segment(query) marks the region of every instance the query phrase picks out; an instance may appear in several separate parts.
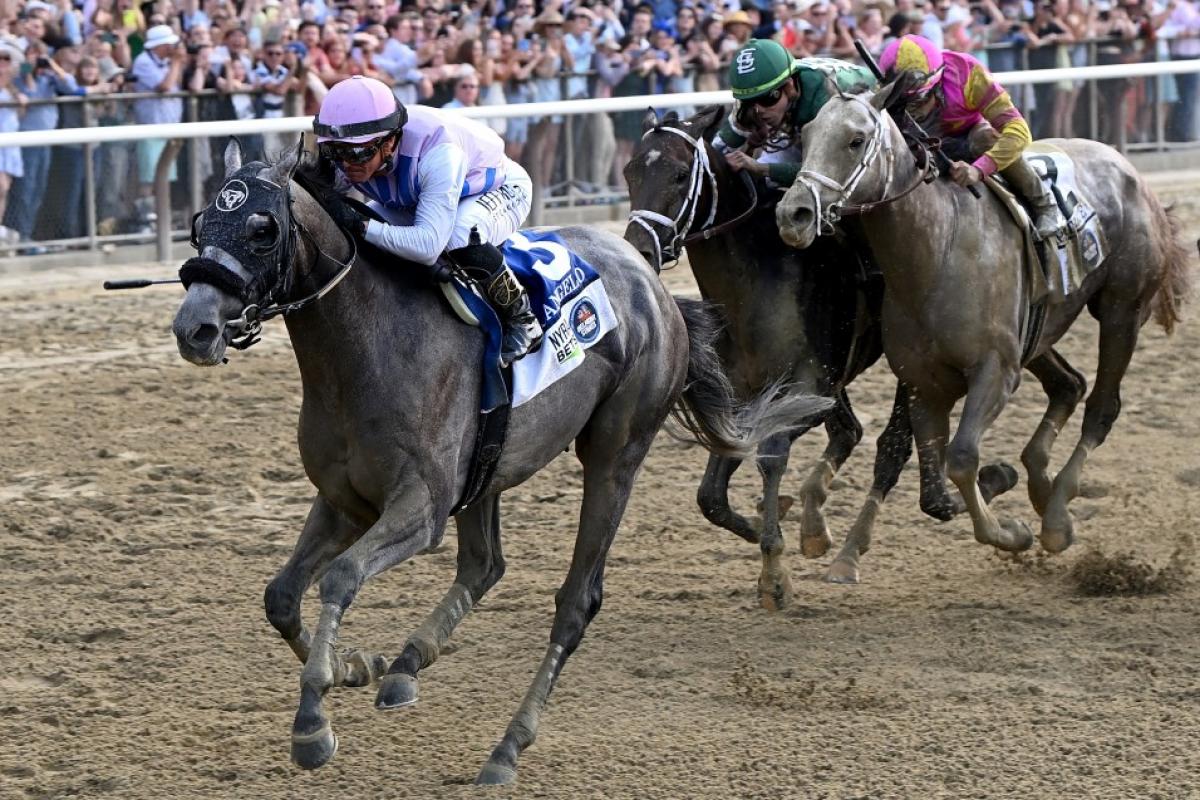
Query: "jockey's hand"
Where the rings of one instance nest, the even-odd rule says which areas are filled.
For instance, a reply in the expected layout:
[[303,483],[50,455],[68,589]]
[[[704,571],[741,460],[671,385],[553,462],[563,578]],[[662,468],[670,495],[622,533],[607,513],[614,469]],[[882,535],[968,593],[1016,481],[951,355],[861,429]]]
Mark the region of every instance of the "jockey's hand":
[[345,231],[360,237],[365,236],[366,226],[369,219],[356,208],[347,203],[335,202],[329,204],[327,211],[332,219]]
[[953,181],[960,186],[969,187],[982,181],[984,176],[978,168],[965,162],[960,161],[956,161],[951,164],[950,172],[950,176]]
[[734,150],[725,154],[725,158],[730,167],[737,173],[744,169],[755,175],[762,176],[766,176],[768,171],[767,165],[759,162],[749,155],[739,150]]

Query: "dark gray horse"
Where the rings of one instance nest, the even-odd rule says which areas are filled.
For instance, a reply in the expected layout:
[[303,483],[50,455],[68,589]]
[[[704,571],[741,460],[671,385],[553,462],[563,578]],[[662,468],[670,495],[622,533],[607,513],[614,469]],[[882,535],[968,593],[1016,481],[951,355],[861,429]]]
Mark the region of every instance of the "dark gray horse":
[[[883,310],[885,351],[891,368],[912,387],[911,415],[922,470],[949,474],[967,502],[977,540],[1013,552],[1032,546],[1032,530],[1019,519],[996,519],[976,487],[980,442],[1019,384],[1023,365],[1037,376],[1051,400],[1045,416],[1023,453],[1032,504],[1042,521],[1040,543],[1050,553],[1065,550],[1075,537],[1068,505],[1078,492],[1086,457],[1105,440],[1120,411],[1119,388],[1143,325],[1152,314],[1169,333],[1189,292],[1188,256],[1177,240],[1177,226],[1127,160],[1107,146],[1084,140],[1050,140],[1074,161],[1081,191],[1095,205],[1108,239],[1108,256],[1062,302],[1048,307],[1040,338],[1029,348],[1022,335],[1030,313],[1022,234],[991,192],[977,200],[947,181],[928,183],[887,108],[904,95],[893,83],[872,95],[835,96],[805,129],[803,170],[776,210],[782,236],[797,248],[809,246],[840,205],[871,209],[862,219],[865,239],[881,254],[887,287]],[[1095,388],[1087,399],[1081,438],[1063,469],[1053,477],[1049,468],[1052,444],[1086,391],[1085,379],[1052,347],[1085,308],[1099,321],[1099,356]],[[949,415],[957,400],[965,396],[962,417],[951,440]]]
[[[683,121],[669,113],[660,123],[651,110],[643,120],[644,134],[625,170],[633,212],[625,235],[654,266],[679,256],[684,243],[702,297],[719,304],[728,324],[717,348],[740,396],[751,397],[783,376],[797,388],[836,400],[823,422],[830,442],[800,488],[802,554],[811,558],[824,555],[832,541],[821,509],[836,473],[862,437],[863,430],[851,407],[845,387],[878,359],[882,352],[879,315],[883,282],[870,279],[849,245],[829,237],[804,253],[782,242],[770,209],[755,213],[757,191],[734,174],[709,142],[724,117],[724,109],[714,105]],[[779,495],[792,441],[822,419],[799,420],[796,429],[763,442],[757,461],[763,480],[760,526],[731,509],[727,485],[742,459],[712,453],[697,497],[708,520],[760,545],[764,559],[758,590],[763,605],[774,610],[790,602],[791,590],[779,521],[792,501]],[[890,419],[878,439],[872,497],[853,529],[869,528],[913,450],[906,387],[899,382]],[[938,480],[922,481],[921,507],[932,516],[944,520],[966,507]],[[1016,474],[1010,467],[988,467],[981,476],[989,498],[1014,486]],[[830,565],[827,580],[850,583],[858,580],[857,553],[844,552]]]
[[[477,780],[482,783],[512,782],[520,752],[535,740],[539,717],[557,676],[601,605],[604,564],[640,466],[663,419],[671,412],[704,444],[734,453],[752,452],[759,439],[778,433],[785,421],[824,410],[825,400],[798,396],[752,404],[735,417],[732,392],[711,346],[718,322],[701,303],[673,299],[636,251],[618,237],[582,228],[562,228],[560,236],[601,274],[619,325],[593,346],[579,367],[512,413],[505,451],[480,499],[455,516],[459,537],[458,571],[453,585],[392,661],[362,650],[344,657],[336,647],[341,618],[366,580],[441,541],[448,516],[464,494],[477,429],[483,336],[456,319],[416,266],[394,259],[376,265],[359,256],[321,205],[339,200],[293,182],[294,156],[275,166],[243,165],[235,144],[226,153],[226,186],[197,222],[197,245],[208,276],[191,284],[173,325],[180,353],[201,366],[220,363],[230,342],[242,342],[255,307],[309,301],[285,317],[304,385],[298,439],[305,470],[318,492],[292,557],[265,590],[266,615],[304,665],[292,741],[292,759],[303,768],[320,767],[334,755],[338,742],[322,709],[322,697],[335,685],[361,686],[381,677],[375,706],[384,710],[416,702],[418,672],[434,661],[456,625],[505,571],[500,539],[500,492],[524,481],[573,443],[584,470],[584,490],[574,554],[566,580],[558,592],[550,645],[527,694]],[[320,619],[312,635],[302,624],[300,609],[304,590],[319,580]]]

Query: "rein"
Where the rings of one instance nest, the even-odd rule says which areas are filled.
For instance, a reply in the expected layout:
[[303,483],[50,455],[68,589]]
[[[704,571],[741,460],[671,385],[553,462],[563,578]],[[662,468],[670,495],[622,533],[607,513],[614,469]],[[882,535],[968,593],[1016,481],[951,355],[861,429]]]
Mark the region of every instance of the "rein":
[[[862,157],[845,180],[840,182],[813,170],[802,170],[795,180],[811,193],[819,234],[831,234],[842,215],[860,215],[903,198],[920,186],[936,177],[937,172],[929,153],[929,141],[905,139],[919,145],[918,171],[914,182],[895,195],[888,195],[894,177],[896,156],[884,113],[876,109],[859,95],[847,95],[843,99],[862,104],[873,118],[876,124]],[[885,158],[886,166],[884,184],[880,199],[865,203],[847,205],[848,200],[880,154]],[[838,197],[822,209],[819,185],[837,192]]]
[[[747,210],[730,220],[714,226],[719,204],[719,191],[717,177],[709,158],[705,142],[680,129],[667,126],[659,126],[647,131],[643,139],[657,131],[668,132],[684,139],[692,150],[692,160],[688,191],[674,219],[646,209],[633,209],[629,215],[629,222],[639,224],[654,241],[659,269],[665,268],[664,255],[674,264],[679,261],[681,247],[708,240],[738,226],[753,214],[757,207],[757,191],[750,176],[743,172],[742,177],[748,184],[752,200]],[[708,215],[698,231],[692,231],[700,205],[704,184],[707,179],[712,196]],[[665,247],[653,225],[660,225],[670,230],[670,238]]]

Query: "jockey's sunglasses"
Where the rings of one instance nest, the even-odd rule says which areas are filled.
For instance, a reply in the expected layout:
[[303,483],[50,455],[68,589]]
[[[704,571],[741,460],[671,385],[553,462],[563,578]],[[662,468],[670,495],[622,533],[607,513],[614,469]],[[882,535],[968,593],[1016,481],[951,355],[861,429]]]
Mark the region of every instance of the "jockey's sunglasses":
[[768,107],[773,106],[778,103],[785,90],[781,87],[767,93],[747,100],[751,105],[763,107]]
[[380,140],[359,144],[336,142],[326,142],[319,145],[321,156],[331,161],[355,165],[366,163],[372,159],[380,149],[384,140]]

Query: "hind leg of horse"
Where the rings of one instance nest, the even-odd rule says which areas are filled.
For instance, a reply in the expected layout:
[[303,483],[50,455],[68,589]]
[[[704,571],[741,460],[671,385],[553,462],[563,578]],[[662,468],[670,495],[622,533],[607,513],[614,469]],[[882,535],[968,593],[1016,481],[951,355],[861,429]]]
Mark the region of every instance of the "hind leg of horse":
[[410,558],[441,538],[445,522],[434,513],[427,488],[422,485],[410,487],[408,491],[392,500],[376,522],[352,545],[330,562],[320,582],[321,610],[317,627],[312,637],[310,652],[301,675],[300,701],[293,725],[291,754],[293,762],[305,769],[314,769],[327,763],[337,751],[337,739],[322,707],[323,698],[330,688],[344,682],[349,666],[336,649],[338,630],[344,614],[365,581],[374,575]]
[[757,527],[749,520],[731,509],[728,497],[728,487],[731,478],[741,464],[743,460],[714,454],[710,454],[703,478],[697,494],[697,501],[705,518],[714,524],[732,532],[751,543],[758,543],[760,538]]
[[1047,409],[1037,429],[1024,449],[1021,458],[1028,475],[1028,490],[1031,502],[1039,516],[1044,515],[1051,495],[1053,480],[1049,471],[1051,451],[1058,435],[1086,393],[1086,380],[1056,351],[1051,349],[1029,363],[1027,367],[1039,380],[1049,400]]
[[879,510],[887,495],[897,482],[904,466],[911,456],[913,436],[909,412],[908,388],[898,381],[893,407],[888,423],[878,438],[872,488],[842,548],[831,564],[825,578],[832,583],[854,584],[859,582],[859,557],[869,551],[874,526]]
[[1046,511],[1042,518],[1040,540],[1044,549],[1052,553],[1064,551],[1074,540],[1074,529],[1068,505],[1078,494],[1082,471],[1090,452],[1104,442],[1120,412],[1120,385],[1136,345],[1140,321],[1136,308],[1126,305],[1103,304],[1100,316],[1099,361],[1094,387],[1086,402],[1081,437],[1067,463],[1055,478]]
[[832,545],[832,539],[821,510],[826,500],[833,478],[862,438],[862,427],[854,413],[844,389],[838,393],[835,406],[824,420],[829,442],[820,459],[804,481],[799,492],[802,504],[801,531],[801,552],[807,558],[817,558],[823,556]]
[[458,623],[504,574],[505,566],[500,539],[499,495],[492,495],[465,510],[456,517],[458,533],[458,565],[454,582],[441,601],[407,640],[403,649],[382,679],[375,703],[377,709],[389,709],[411,705],[418,700],[418,673],[436,660]]
[[[314,579],[332,559],[338,556],[358,538],[362,530],[336,511],[324,498],[318,495],[311,508],[303,530],[288,561],[267,586],[264,595],[264,604],[268,620],[284,639],[302,664],[308,660],[312,635],[301,622],[301,604],[303,595]],[[382,657],[357,650],[347,659],[350,667],[345,676],[344,685],[353,686],[365,685],[382,672],[380,665]]]
[[757,462],[763,481],[762,521],[760,528],[760,547],[762,555],[762,568],[758,584],[759,603],[766,609],[774,611],[786,607],[792,600],[792,589],[787,567],[783,559],[785,544],[779,524],[779,488],[786,470],[789,452],[794,436],[787,434],[780,434],[764,440],[758,449]]
[[629,432],[630,411],[612,413],[610,420],[594,420],[577,441],[577,451],[584,468],[584,489],[577,537],[569,571],[556,596],[556,611],[548,649],[524,698],[476,780],[477,784],[507,784],[515,781],[517,759],[536,738],[540,716],[565,662],[578,646],[587,626],[599,611],[602,603],[605,560],[624,512],[636,474],[648,450],[660,418],[650,420],[653,426]]
[[1023,523],[1007,520],[1002,523],[991,513],[979,488],[979,446],[985,432],[998,417],[1018,383],[1019,373],[1005,368],[997,355],[991,355],[968,376],[968,389],[958,429],[946,450],[946,473],[959,489],[970,513],[977,541],[1011,552],[1018,552],[1029,548],[1033,541],[1032,531]]
[[926,514],[941,521],[948,521],[967,508],[961,498],[953,497],[946,487],[944,464],[945,447],[949,439],[949,413],[953,405],[953,401],[908,388],[910,421],[917,451],[920,476],[920,508]]

